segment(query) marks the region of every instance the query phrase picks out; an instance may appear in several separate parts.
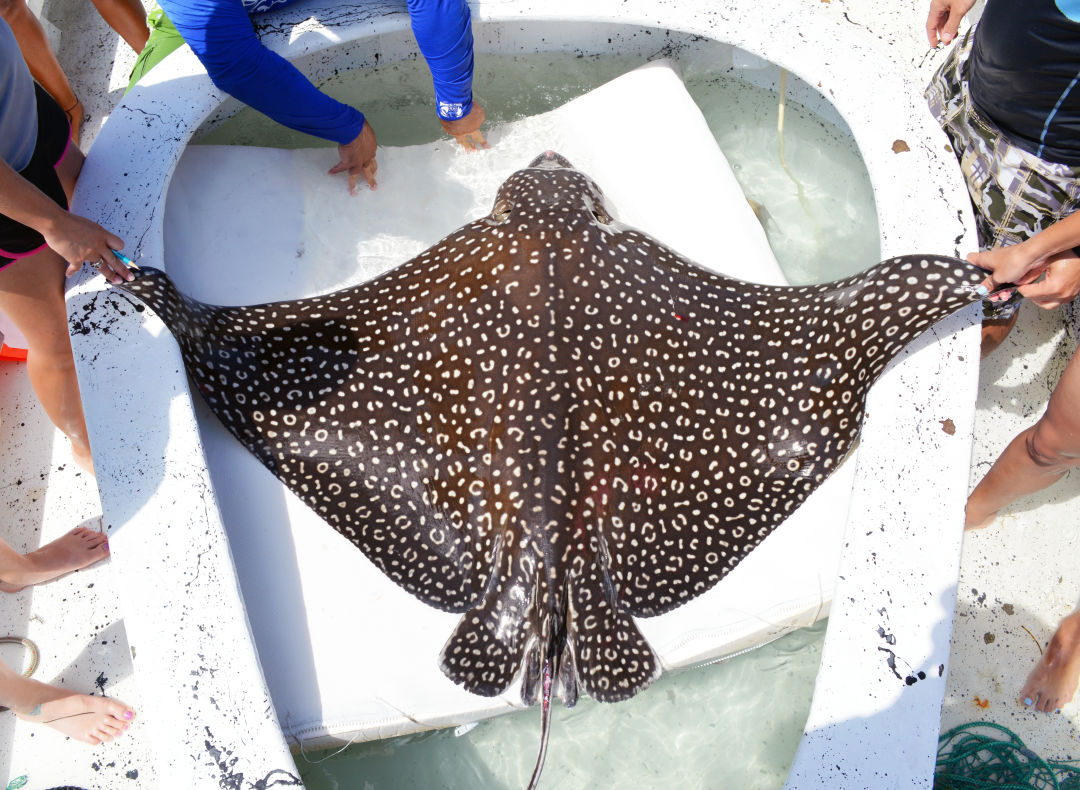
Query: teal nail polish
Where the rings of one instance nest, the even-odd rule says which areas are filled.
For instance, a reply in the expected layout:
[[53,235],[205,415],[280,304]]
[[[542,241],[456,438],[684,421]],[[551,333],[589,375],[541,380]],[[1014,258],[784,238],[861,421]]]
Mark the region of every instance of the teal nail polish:
[[981,285],[976,286],[975,290],[980,296],[984,297],[989,294],[989,290],[985,285],[979,284]]

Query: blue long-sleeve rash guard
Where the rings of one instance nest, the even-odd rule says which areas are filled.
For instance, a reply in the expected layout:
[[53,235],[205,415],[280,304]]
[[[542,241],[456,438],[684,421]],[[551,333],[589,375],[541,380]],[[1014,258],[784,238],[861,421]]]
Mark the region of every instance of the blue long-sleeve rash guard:
[[[257,38],[249,14],[280,7],[296,1],[257,0],[246,5],[242,0],[160,0],[160,5],[206,69],[215,86],[285,126],[344,145],[358,137],[364,123],[363,113],[322,93],[287,60],[266,48]],[[465,0],[407,0],[413,32],[432,73],[438,117],[453,121],[468,115],[472,108],[473,43],[470,12]]]

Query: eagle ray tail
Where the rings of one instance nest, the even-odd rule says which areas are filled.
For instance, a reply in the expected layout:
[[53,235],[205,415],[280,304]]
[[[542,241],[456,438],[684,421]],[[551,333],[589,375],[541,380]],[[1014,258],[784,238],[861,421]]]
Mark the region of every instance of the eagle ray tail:
[[536,790],[545,761],[550,732],[551,714],[551,704],[553,680],[553,660],[550,656],[544,658],[543,669],[542,715],[542,726],[541,739],[538,756],[528,786],[528,790]]

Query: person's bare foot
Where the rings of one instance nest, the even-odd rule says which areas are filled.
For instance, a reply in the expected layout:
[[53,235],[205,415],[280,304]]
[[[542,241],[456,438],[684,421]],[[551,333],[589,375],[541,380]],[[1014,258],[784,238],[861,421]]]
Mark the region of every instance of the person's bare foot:
[[134,712],[121,702],[107,697],[76,693],[35,681],[26,681],[38,685],[38,698],[42,700],[25,712],[16,711],[16,716],[27,722],[45,724],[76,740],[95,745],[112,739],[124,733],[135,716]]
[[110,555],[106,534],[84,527],[77,527],[59,538],[25,555],[19,555],[5,544],[0,558],[0,592],[16,592],[27,586],[40,583],[88,566]]
[[1055,712],[1070,701],[1075,694],[1080,680],[1080,613],[1074,613],[1063,619],[1041,658],[1032,671],[1020,693],[1019,699],[1022,705],[1030,709],[1046,713]]

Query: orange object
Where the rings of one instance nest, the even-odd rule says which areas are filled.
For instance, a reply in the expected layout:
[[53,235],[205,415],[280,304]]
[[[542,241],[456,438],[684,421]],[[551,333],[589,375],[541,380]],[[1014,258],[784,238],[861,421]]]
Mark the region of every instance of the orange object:
[[5,343],[0,343],[0,360],[7,361],[25,361],[27,358],[27,349],[12,348]]
[[984,709],[988,708],[989,704],[989,700],[980,699],[980,697],[976,696],[974,698],[974,702],[977,707]]

